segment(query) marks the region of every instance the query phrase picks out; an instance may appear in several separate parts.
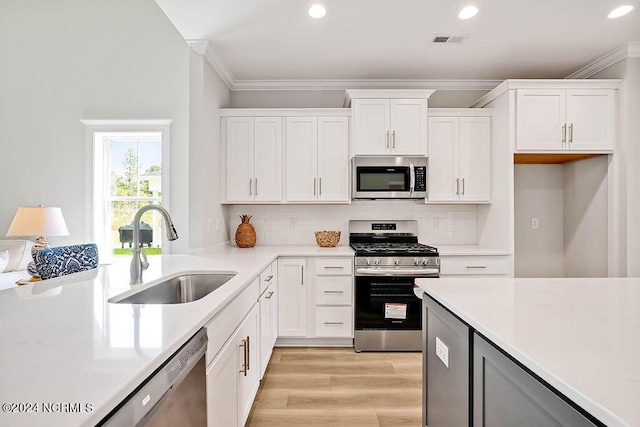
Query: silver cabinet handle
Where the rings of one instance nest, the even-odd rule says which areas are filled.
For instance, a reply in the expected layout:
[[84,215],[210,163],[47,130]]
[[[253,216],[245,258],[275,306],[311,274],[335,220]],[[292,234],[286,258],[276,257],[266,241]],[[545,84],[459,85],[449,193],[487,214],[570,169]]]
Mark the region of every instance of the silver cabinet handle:
[[572,144],[573,142],[573,123],[571,123],[569,127],[569,144]]
[[319,194],[321,197],[322,193],[322,179],[320,176],[319,181]]
[[274,277],[273,275],[269,275],[265,280],[266,282],[270,282],[273,278]]
[[258,193],[258,178],[255,178],[255,194],[257,197]]
[[268,295],[264,298],[269,299],[271,299],[272,295],[273,297],[274,291],[270,291]]
[[344,266],[325,266],[322,268],[329,269],[344,269]]
[[239,372],[244,374],[242,375],[247,376],[248,367],[247,356],[247,350],[248,344],[247,340],[242,339],[242,344],[239,346],[243,348],[243,361],[242,368]]
[[316,196],[316,183],[317,179],[315,178],[314,177],[313,190],[313,195]]
[[304,285],[304,267],[305,266],[301,265],[301,285]]
[[246,350],[247,354],[246,363],[246,367],[247,371],[250,370],[250,354],[251,356],[250,349],[250,336],[247,336],[246,343]]
[[341,321],[336,322],[332,322],[326,321],[323,323],[326,325],[342,325],[345,323]]
[[388,149],[390,148],[389,139],[389,131],[387,131],[386,134],[386,148]]
[[392,148],[395,149],[396,147],[396,133],[395,129],[392,133]]
[[344,294],[344,291],[325,290],[324,293],[327,294]]
[[459,195],[460,194],[459,187],[459,180],[460,182],[459,178],[456,178],[456,195]]
[[466,266],[467,269],[485,269],[488,267],[484,266]]
[[250,178],[249,183],[250,196],[251,195],[253,195],[252,190],[252,178]]
[[462,195],[465,195],[465,178],[462,178]]
[[565,144],[566,142],[566,122],[562,127],[562,143]]

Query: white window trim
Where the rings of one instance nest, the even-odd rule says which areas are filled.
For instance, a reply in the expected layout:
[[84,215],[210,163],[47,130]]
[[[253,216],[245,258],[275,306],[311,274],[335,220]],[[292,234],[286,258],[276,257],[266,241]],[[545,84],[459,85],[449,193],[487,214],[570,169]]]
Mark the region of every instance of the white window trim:
[[[95,216],[97,209],[103,201],[98,199],[98,195],[102,195],[103,191],[96,187],[102,184],[94,179],[97,162],[103,162],[103,146],[98,150],[95,143],[95,133],[127,132],[160,132],[162,144],[162,175],[161,179],[163,207],[170,211],[170,129],[173,120],[169,119],[152,120],[146,119],[144,120],[79,120],[85,126],[86,154],[86,209],[87,215],[85,223],[86,235],[92,236],[93,241],[102,240],[97,234]],[[163,253],[167,254],[172,251],[164,233],[162,239]],[[103,259],[107,260],[111,257],[105,253]]]

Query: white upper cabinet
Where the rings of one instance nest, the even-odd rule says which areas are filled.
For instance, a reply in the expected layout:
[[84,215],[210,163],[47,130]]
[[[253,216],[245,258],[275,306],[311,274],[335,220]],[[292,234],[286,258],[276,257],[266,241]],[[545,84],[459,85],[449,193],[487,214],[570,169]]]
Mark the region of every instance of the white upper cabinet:
[[427,101],[432,91],[422,91],[352,90],[347,92],[352,108],[354,131],[354,155],[383,155],[387,154],[408,155],[427,155]]
[[516,150],[550,151],[573,150],[598,151],[613,151],[615,136],[615,89],[518,89],[516,96]]
[[349,179],[348,168],[349,164],[348,145],[348,117],[288,117],[286,124],[286,201],[291,202],[349,202]]
[[225,190],[227,202],[277,202],[282,200],[282,167],[281,163],[282,151],[282,117],[227,117],[226,122],[226,136],[225,140],[226,158],[226,181]]
[[476,202],[481,203],[490,201],[490,183],[491,171],[490,167],[491,139],[491,117],[438,116],[428,118],[429,132],[428,190],[428,202]]

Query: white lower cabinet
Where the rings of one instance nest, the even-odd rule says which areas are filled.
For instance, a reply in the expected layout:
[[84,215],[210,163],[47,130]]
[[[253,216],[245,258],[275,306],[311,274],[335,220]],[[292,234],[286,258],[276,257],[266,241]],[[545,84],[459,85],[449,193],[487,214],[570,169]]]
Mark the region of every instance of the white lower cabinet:
[[506,276],[511,275],[511,268],[510,257],[504,256],[441,256],[441,268],[440,272],[441,276],[455,275],[476,276]]
[[307,337],[307,289],[308,285],[305,280],[306,270],[306,260],[303,258],[284,258],[278,260],[278,280],[279,284],[278,301],[278,335],[281,337]]
[[[251,407],[259,386],[260,374],[258,329],[259,311],[254,297],[253,304],[244,318],[226,342],[215,355],[208,356],[207,360],[212,359],[207,368],[206,378],[207,386],[207,426],[212,427],[222,427],[243,426],[247,420]],[[219,332],[229,328],[229,324],[224,322],[226,313],[234,313],[246,305],[238,303],[243,301],[245,296],[251,297],[258,288],[257,279],[207,326],[207,330],[210,342]],[[214,346],[214,351],[219,347]]]

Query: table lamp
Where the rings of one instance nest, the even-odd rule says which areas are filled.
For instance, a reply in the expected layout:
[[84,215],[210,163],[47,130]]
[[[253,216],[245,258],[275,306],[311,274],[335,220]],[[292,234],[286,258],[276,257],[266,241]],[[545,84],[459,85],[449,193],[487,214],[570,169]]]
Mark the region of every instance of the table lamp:
[[[8,230],[6,236],[37,236],[31,250],[32,256],[38,250],[50,247],[45,236],[66,236],[70,235],[60,207],[44,207],[41,205],[36,207],[19,207]],[[34,278],[39,279],[39,275],[36,268],[33,259],[28,265],[27,269],[30,275]]]

